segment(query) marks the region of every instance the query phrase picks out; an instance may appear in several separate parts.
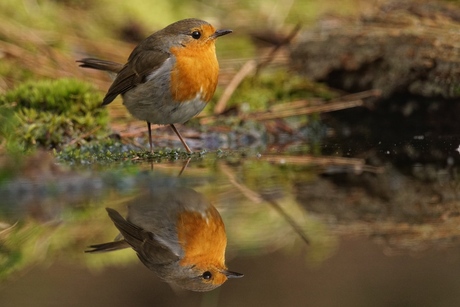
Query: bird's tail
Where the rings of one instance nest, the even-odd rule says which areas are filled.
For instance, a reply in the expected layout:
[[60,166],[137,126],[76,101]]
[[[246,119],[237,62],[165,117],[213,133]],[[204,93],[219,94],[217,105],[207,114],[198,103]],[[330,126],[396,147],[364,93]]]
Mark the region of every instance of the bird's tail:
[[143,229],[137,226],[126,220],[115,210],[110,208],[106,208],[106,212],[107,211],[114,224],[120,232],[121,236],[123,237],[125,242],[136,249],[137,246],[142,246],[146,236],[149,235]]
[[123,64],[118,63],[110,61],[97,59],[93,58],[83,58],[85,59],[77,60],[77,62],[82,64],[78,65],[81,67],[88,68],[105,71],[111,73],[117,74],[123,67]]
[[112,251],[127,248],[131,246],[124,240],[120,240],[118,241],[110,242],[99,244],[89,246],[90,249],[85,251],[85,253],[95,253],[108,252]]
[[[137,227],[128,222],[115,210],[110,208],[106,208],[107,212],[117,228],[120,230],[120,234],[117,236],[113,242],[110,242],[99,244],[89,246],[91,249],[84,251],[87,253],[94,253],[107,252],[127,248],[132,246],[124,239],[126,234],[123,232],[126,228],[130,229],[131,227],[137,230]],[[128,240],[132,237],[128,236]]]

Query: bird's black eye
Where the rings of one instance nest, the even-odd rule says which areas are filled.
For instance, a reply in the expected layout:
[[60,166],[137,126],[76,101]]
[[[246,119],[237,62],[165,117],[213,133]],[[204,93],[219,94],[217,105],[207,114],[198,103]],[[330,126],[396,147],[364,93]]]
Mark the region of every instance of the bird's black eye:
[[205,271],[202,276],[204,278],[202,279],[206,279],[207,280],[212,278],[212,273],[208,271]]
[[195,39],[199,39],[201,37],[201,33],[198,31],[193,31],[191,34],[191,36]]

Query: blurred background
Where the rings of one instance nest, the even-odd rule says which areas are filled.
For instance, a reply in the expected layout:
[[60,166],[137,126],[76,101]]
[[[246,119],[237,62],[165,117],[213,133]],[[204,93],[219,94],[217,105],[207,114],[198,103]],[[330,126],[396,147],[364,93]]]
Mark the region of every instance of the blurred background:
[[[290,1],[282,4],[276,1],[220,1],[216,2],[198,1],[103,1],[12,1],[6,0],[1,3],[2,25],[2,81],[1,88],[4,92],[15,82],[38,76],[55,78],[68,76],[90,79],[91,71],[83,70],[75,64],[75,60],[85,56],[93,56],[124,62],[135,45],[152,33],[178,20],[192,17],[206,20],[218,28],[230,28],[235,31],[230,38],[219,42],[217,49],[221,65],[228,69],[238,69],[236,64],[227,61],[244,61],[257,55],[257,47],[261,44],[273,44],[298,24],[311,27],[323,13],[355,16],[375,6],[370,2],[350,1]],[[253,41],[260,37],[256,45]]]
[[[455,306],[460,304],[459,179],[460,125],[458,119],[460,89],[460,10],[458,1],[339,1],[327,0],[247,1],[229,0],[213,1],[1,0],[0,13],[0,306],[254,306]],[[75,61],[88,56],[124,63],[134,47],[145,37],[173,22],[190,17],[204,19],[217,27],[235,31],[216,42],[217,54],[221,68],[216,96],[201,114],[179,128],[196,153],[188,156],[168,127],[154,127],[155,154],[147,151],[146,124],[130,116],[119,99],[109,106],[101,109],[99,104],[112,79],[102,72],[79,68]],[[111,241],[118,233],[103,208],[112,207],[125,214],[127,203],[145,187],[190,187],[207,197],[222,214],[229,242],[226,254],[228,269],[246,274],[208,293],[195,293],[171,288],[143,266],[132,249],[97,255],[83,253],[88,245]]]

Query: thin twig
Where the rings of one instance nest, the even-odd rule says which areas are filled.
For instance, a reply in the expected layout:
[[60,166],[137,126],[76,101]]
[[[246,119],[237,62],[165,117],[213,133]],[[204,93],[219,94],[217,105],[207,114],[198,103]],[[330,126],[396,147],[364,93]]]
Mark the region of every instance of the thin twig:
[[250,60],[246,62],[232,79],[225,89],[222,95],[215,106],[214,110],[214,114],[217,115],[223,113],[229,100],[239,85],[246,77],[248,75],[253,72],[256,67],[256,60]]
[[220,166],[220,170],[226,175],[230,182],[232,184],[247,198],[254,203],[258,204],[262,202],[263,201],[263,197],[257,193],[253,191],[246,186],[238,182],[235,175],[226,164],[220,163],[219,166]]
[[332,100],[333,101],[339,100],[343,101],[358,100],[367,98],[372,97],[377,97],[381,96],[382,92],[380,89],[372,89],[370,90],[364,91],[356,93],[348,94]]
[[258,63],[253,59],[246,62],[232,79],[225,89],[222,95],[216,105],[214,109],[214,114],[217,115],[223,113],[229,100],[242,81],[251,73],[255,70],[255,75],[257,76],[261,69],[267,65],[273,60],[275,55],[279,50],[283,46],[287,45],[293,39],[300,29],[300,24],[298,24],[284,40],[272,48],[268,55],[264,59],[259,61]]
[[266,198],[264,198],[265,201],[272,205],[273,208],[292,226],[295,231],[307,245],[311,245],[309,240],[304,233],[303,229],[293,220],[279,204],[279,203],[272,199]]
[[353,168],[353,170],[360,172],[381,173],[385,170],[381,167],[377,167],[368,165],[365,164],[365,160],[356,158],[339,157],[329,156],[309,156],[305,155],[301,156],[270,155],[269,155],[263,155],[258,159],[265,161],[273,163],[283,164],[304,165],[310,165],[331,166],[333,165],[338,166],[345,166]]
[[224,164],[220,164],[220,169],[227,177],[232,184],[245,196],[251,201],[255,203],[260,203],[264,201],[268,202],[288,223],[307,245],[310,244],[309,240],[304,233],[302,229],[284,210],[277,202],[256,192],[253,191],[246,186],[238,182],[235,175],[231,170],[231,169]]
[[363,159],[353,158],[340,157],[328,156],[305,156],[307,155],[298,156],[272,155],[262,155],[259,159],[264,161],[276,163],[289,164],[305,164],[328,165],[338,165],[361,166],[365,164],[365,162]]
[[272,111],[265,112],[248,114],[245,118],[249,119],[260,120],[269,120],[273,119],[289,117],[293,116],[310,114],[315,113],[322,113],[335,111],[345,109],[361,106],[365,103],[361,100],[356,100],[354,101],[346,101],[329,103],[322,105],[313,106],[309,106],[287,110],[275,112],[270,112]]
[[96,127],[90,131],[84,134],[79,136],[68,143],[70,145],[72,145],[80,141],[81,140],[86,138],[92,135],[101,128],[101,126],[97,126],[99,127]]
[[288,45],[291,41],[297,34],[301,28],[301,24],[297,24],[287,37],[280,42],[280,43],[273,47],[264,61],[260,61],[257,66],[257,68],[255,74],[256,76],[260,73],[261,69],[267,65],[272,61],[274,57],[281,47]]

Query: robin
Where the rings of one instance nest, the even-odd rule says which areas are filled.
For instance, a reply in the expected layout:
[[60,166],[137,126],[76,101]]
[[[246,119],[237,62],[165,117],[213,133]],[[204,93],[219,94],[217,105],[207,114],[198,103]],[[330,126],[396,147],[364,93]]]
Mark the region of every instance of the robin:
[[144,265],[154,272],[162,279],[167,282],[192,291],[210,291],[220,286],[229,278],[238,278],[244,275],[239,273],[228,271],[225,265],[225,251],[227,242],[224,224],[218,211],[200,193],[188,188],[166,188],[143,194],[134,200],[128,207],[128,215],[126,220],[114,209],[106,208],[107,212],[120,233],[114,242],[93,245],[86,252],[92,253],[112,251],[129,247],[133,248]]
[[213,96],[217,85],[219,67],[215,51],[215,41],[218,37],[231,33],[233,30],[217,30],[210,24],[205,21],[197,19],[184,19],[176,22],[159,31],[155,32],[140,43],[131,53],[126,64],[122,65],[114,62],[90,58],[79,60],[81,66],[116,73],[115,79],[104,98],[102,105],[110,104],[119,94],[123,97],[123,103],[131,114],[137,118],[147,122],[150,148],[152,153],[151,124],[169,124],[181,141],[188,153],[192,152],[174,125],[176,123],[183,123],[200,113]]

